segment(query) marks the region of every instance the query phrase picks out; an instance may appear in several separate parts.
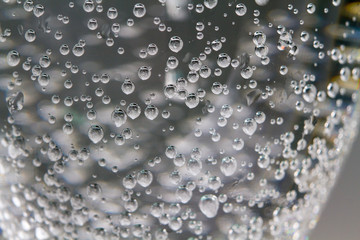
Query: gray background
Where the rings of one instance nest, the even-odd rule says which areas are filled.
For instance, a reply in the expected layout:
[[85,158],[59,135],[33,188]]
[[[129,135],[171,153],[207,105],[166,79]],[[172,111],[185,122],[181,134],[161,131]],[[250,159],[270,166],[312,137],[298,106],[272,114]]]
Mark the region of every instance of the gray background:
[[346,162],[343,168],[335,188],[330,196],[329,201],[323,212],[316,228],[310,236],[310,240],[360,240],[360,171],[360,137],[358,136],[351,153]]

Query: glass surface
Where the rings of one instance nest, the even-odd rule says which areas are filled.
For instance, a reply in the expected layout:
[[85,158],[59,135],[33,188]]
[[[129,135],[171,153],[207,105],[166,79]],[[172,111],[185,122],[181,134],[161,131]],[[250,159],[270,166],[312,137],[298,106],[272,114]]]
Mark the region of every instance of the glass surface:
[[3,0],[0,4],[0,140],[0,228],[5,239],[199,239],[214,240],[307,239],[310,230],[314,228],[358,129],[358,95],[360,71],[359,29],[360,5],[354,1],[331,0],[327,1],[267,0],[222,1],[214,0],[147,0],[23,1]]

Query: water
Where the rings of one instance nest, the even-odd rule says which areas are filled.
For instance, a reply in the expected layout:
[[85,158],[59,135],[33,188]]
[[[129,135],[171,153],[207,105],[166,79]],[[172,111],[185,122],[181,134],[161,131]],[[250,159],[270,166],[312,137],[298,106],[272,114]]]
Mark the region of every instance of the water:
[[89,0],[69,2],[59,1],[3,0],[0,4],[0,83],[3,104],[0,104],[1,121],[0,140],[0,226],[6,239],[174,239],[294,239],[305,239],[316,224],[358,128],[358,87],[360,75],[358,6],[350,1],[275,1],[259,0],[249,1],[185,0],[115,1]]

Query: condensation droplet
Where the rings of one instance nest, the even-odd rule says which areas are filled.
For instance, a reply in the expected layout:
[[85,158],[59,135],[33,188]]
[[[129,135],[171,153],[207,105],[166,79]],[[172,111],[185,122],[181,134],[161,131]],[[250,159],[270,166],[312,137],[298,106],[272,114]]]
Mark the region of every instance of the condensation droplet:
[[234,174],[236,172],[237,168],[237,162],[235,158],[233,157],[224,157],[221,162],[220,169],[222,173],[226,176],[230,176]]
[[11,50],[7,55],[7,62],[9,66],[13,67],[17,66],[20,62],[20,54],[15,50]]
[[242,3],[240,3],[236,5],[235,12],[238,16],[243,16],[245,15],[247,11],[247,7]]
[[90,183],[87,187],[87,196],[92,200],[96,200],[101,196],[102,190],[100,185],[96,183]]
[[174,37],[171,37],[168,45],[170,50],[176,53],[180,51],[183,47],[183,42],[181,38],[177,36],[172,36]]
[[98,125],[93,125],[89,128],[88,132],[88,136],[91,141],[95,144],[99,143],[102,139],[104,136],[104,132],[102,127]]
[[134,5],[133,12],[134,16],[138,18],[143,18],[141,17],[145,16],[146,12],[146,8],[145,8],[144,4],[140,3],[138,3]]
[[199,207],[202,213],[208,218],[214,218],[217,214],[219,207],[219,203],[218,199],[215,195],[211,194],[207,194],[207,195],[202,196],[199,203]]

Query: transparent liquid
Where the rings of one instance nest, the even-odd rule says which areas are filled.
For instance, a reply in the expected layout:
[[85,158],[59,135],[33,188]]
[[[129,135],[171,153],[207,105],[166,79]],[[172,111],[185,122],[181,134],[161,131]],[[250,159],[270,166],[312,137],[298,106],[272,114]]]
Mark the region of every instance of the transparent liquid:
[[346,154],[357,131],[357,112],[359,69],[358,7],[350,2],[330,1],[314,1],[310,4],[299,1],[218,1],[214,0],[196,1],[87,1],[72,2],[54,1],[5,1],[1,3],[0,80],[3,98],[1,106],[1,152],[0,224],[3,236],[9,239],[280,239],[305,239],[316,223]]

